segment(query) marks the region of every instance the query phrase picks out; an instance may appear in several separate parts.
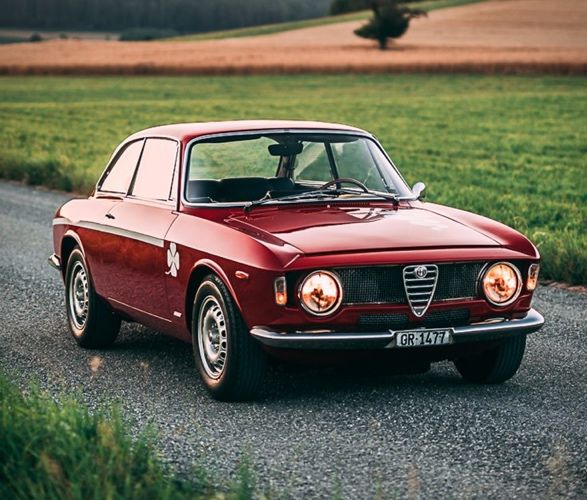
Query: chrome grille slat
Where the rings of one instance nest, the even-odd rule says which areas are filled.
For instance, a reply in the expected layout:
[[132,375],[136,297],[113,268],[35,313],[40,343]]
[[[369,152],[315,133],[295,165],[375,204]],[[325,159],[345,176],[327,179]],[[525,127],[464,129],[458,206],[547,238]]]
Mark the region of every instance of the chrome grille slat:
[[[413,265],[404,267],[403,272],[403,277],[404,287],[408,303],[415,316],[422,317],[425,313],[433,299],[438,279],[438,267],[432,263],[427,265]],[[422,292],[422,288],[428,289]]]

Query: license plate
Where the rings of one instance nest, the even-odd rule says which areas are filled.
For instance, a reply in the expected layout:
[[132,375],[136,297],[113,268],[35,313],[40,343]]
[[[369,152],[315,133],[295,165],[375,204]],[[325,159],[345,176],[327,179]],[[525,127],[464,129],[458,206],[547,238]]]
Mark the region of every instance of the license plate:
[[409,347],[432,346],[443,345],[452,343],[452,329],[444,329],[440,330],[425,330],[399,331],[395,332],[395,347]]

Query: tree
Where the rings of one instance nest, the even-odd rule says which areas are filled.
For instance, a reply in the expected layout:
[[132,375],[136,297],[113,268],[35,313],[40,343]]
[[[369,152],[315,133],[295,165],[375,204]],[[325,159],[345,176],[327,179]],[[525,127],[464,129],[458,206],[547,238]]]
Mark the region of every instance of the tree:
[[406,32],[409,26],[411,19],[426,15],[425,12],[419,9],[413,9],[403,5],[399,5],[395,0],[375,0],[371,2],[371,9],[373,12],[373,16],[368,23],[355,31],[355,34],[363,38],[374,39],[378,41],[380,49],[383,50],[387,48],[389,38],[399,38]]
[[330,15],[336,15],[365,10],[369,8],[370,4],[369,0],[333,0],[333,1],[330,7]]

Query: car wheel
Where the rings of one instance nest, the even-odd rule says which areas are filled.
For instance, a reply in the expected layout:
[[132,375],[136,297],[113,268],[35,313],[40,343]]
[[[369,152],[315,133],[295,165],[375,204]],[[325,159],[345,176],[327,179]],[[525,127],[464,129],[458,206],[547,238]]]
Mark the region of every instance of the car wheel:
[[260,346],[251,336],[229,292],[223,282],[216,275],[209,275],[204,279],[195,296],[192,313],[192,338],[195,361],[201,377],[207,389],[215,399],[230,401],[251,399],[257,394],[261,386],[266,369],[267,362],[266,357]]
[[471,356],[461,358],[454,361],[456,368],[465,380],[476,383],[489,384],[496,384],[504,382],[513,377],[517,371],[520,365],[524,354],[526,343],[526,335],[517,335],[503,341],[497,346],[487,351]]
[[69,328],[78,344],[85,348],[104,348],[110,346],[115,341],[120,329],[121,320],[95,292],[93,288],[91,278],[82,252],[77,247],[72,252],[67,262],[66,275],[66,306]]

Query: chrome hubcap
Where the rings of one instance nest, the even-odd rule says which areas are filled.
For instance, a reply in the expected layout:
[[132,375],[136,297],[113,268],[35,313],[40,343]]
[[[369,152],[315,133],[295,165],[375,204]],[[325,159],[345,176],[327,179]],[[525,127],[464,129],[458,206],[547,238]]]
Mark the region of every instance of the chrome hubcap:
[[72,271],[69,286],[69,309],[70,317],[78,331],[83,329],[87,320],[89,305],[89,285],[86,272],[81,262],[76,262]]
[[212,296],[208,296],[203,301],[199,311],[198,328],[198,341],[199,353],[202,364],[208,376],[215,379],[219,378],[222,374],[225,366],[227,353],[227,327],[224,314],[216,298]]

